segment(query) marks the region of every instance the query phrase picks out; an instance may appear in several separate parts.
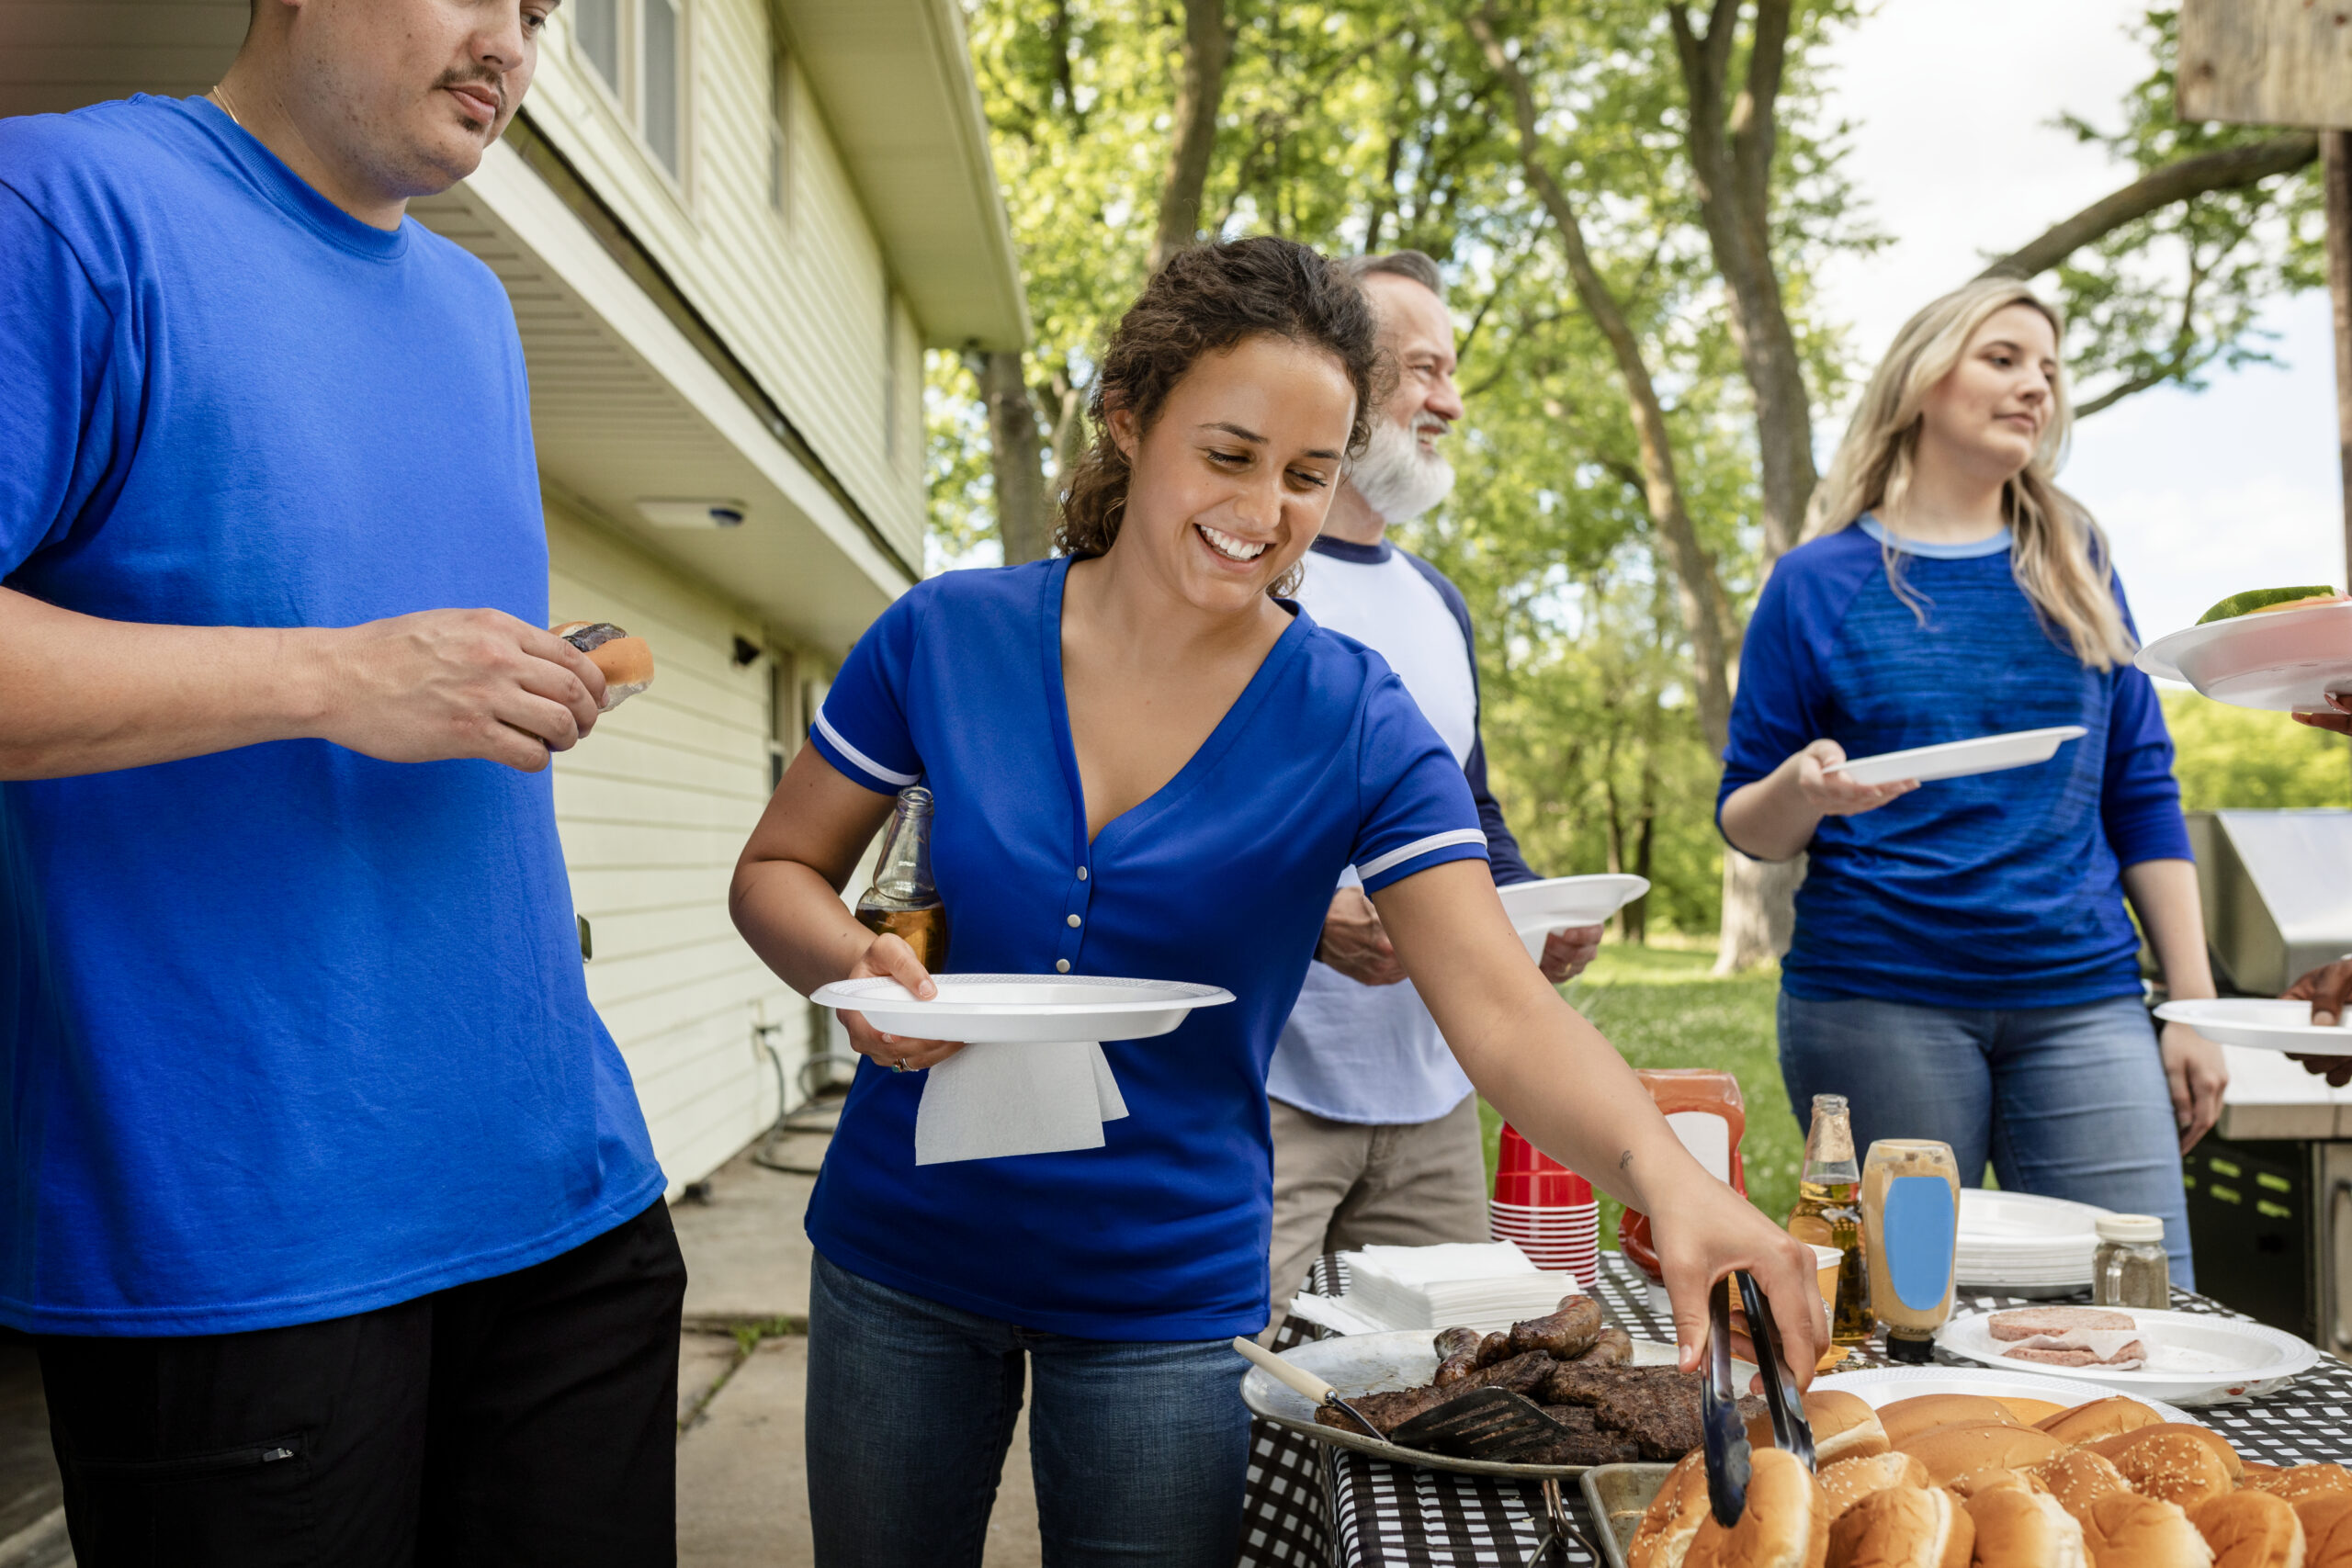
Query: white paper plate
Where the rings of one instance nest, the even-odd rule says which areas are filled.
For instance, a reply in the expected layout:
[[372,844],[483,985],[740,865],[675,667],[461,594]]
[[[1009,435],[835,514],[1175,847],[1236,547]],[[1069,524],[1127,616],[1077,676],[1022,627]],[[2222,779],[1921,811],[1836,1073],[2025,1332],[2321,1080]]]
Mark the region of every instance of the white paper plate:
[[935,1000],[919,1000],[891,978],[869,976],[820,987],[809,998],[820,1006],[860,1012],[877,1031],[913,1038],[982,1043],[1035,1043],[1139,1040],[1164,1034],[1177,1028],[1193,1009],[1233,1002],[1236,997],[1224,988],[1196,984],[1101,976],[948,974],[933,976],[939,993]]
[[1925,782],[1972,775],[2030,765],[2049,760],[2061,743],[2083,737],[2088,732],[2081,726],[2064,726],[1976,738],[1852,759],[1824,770],[1825,773],[1841,773],[1862,784],[1882,784],[1905,780]]
[[[1431,1331],[1413,1329],[1343,1336],[1306,1343],[1282,1352],[1283,1358],[1317,1374],[1346,1398],[1356,1394],[1405,1389],[1429,1383],[1438,1365]],[[1309,1400],[1253,1366],[1241,1382],[1242,1397],[1252,1413],[1313,1438],[1404,1463],[1475,1473],[1532,1477],[1576,1476],[1589,1467],[1521,1464],[1452,1458],[1374,1439],[1360,1433],[1317,1424]],[[1635,1365],[1671,1365],[1679,1359],[1676,1347],[1637,1338],[1632,1342]],[[1734,1362],[1735,1384],[1744,1389],[1756,1370],[1749,1362]]]
[[[2142,1369],[2125,1371],[2097,1366],[2073,1368],[2034,1363],[2031,1376],[2094,1385],[2134,1397],[2192,1405],[2237,1402],[2268,1393],[2317,1363],[2318,1350],[2295,1336],[2253,1322],[2184,1312],[2128,1309],[2147,1345],[2149,1359]],[[1939,1349],[2004,1371],[2021,1364],[2001,1355],[2004,1344],[1990,1336],[1990,1311],[1954,1316],[1935,1337]]]
[[1648,879],[1630,874],[1599,874],[1546,879],[1498,887],[1498,892],[1507,915],[1523,936],[1531,926],[1545,931],[1600,924],[1619,909],[1650,889]]
[[2301,609],[2245,615],[2176,632],[2144,647],[2136,657],[2137,667],[2154,678],[2187,682],[2209,698],[2236,705],[2276,711],[2329,712],[2328,694],[2352,694],[2352,604],[2330,604]]
[[2172,1422],[2199,1425],[2188,1411],[2132,1391],[2030,1373],[1933,1367],[1874,1368],[1824,1376],[1812,1384],[1814,1390],[1837,1389],[1850,1393],[1876,1409],[1898,1401],[1917,1397],[1954,1394],[2041,1400],[2071,1408],[2118,1393],[2125,1393],[2147,1404]]
[[2046,1295],[2070,1293],[2091,1285],[2097,1220],[2109,1211],[2075,1201],[2002,1190],[1963,1189],[1961,1197],[1956,1250],[1956,1276],[1962,1289]]
[[2216,1043],[2275,1051],[2323,1055],[2352,1055],[2352,1029],[2342,1025],[2321,1027],[2310,1023],[2311,1007],[2307,1002],[2265,998],[2235,998],[2170,1001],[2156,1008],[2157,1016],[2167,1021],[2182,1021]]

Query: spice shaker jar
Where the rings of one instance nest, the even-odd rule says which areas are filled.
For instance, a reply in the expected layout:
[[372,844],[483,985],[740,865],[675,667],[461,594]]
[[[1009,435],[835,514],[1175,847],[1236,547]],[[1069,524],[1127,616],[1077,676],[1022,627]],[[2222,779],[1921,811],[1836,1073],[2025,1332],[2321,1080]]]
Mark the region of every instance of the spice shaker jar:
[[2161,1311],[2170,1307],[2168,1267],[2162,1220],[2151,1216],[2118,1213],[2102,1216],[2096,1223],[2098,1244],[2095,1253],[2092,1287],[2094,1304]]

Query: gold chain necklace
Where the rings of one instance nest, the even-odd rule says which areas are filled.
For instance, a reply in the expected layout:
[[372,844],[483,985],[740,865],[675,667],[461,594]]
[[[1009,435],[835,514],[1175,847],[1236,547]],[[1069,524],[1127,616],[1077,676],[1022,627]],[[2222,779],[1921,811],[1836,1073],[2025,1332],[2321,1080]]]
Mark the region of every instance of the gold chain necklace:
[[243,130],[242,121],[226,93],[224,85],[217,84],[206,93],[229,117],[238,129]]

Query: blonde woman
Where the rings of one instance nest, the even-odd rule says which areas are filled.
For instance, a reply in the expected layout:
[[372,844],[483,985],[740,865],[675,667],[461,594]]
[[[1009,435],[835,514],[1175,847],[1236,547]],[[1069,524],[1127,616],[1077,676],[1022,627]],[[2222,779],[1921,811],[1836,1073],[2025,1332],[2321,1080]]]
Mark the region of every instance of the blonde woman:
[[[1815,502],[1805,542],[1775,565],[1747,634],[1719,801],[1720,829],[1734,847],[1769,861],[1811,852],[1777,1015],[1784,1083],[1801,1112],[1816,1091],[1850,1097],[1859,1137],[1929,1136],[1951,1144],[1972,1183],[1991,1158],[2002,1188],[2074,1199],[2164,1219],[2176,1283],[2193,1284],[2178,1156],[2213,1123],[2226,1076],[2217,1046],[2176,1025],[2159,1040],[2142,999],[2135,909],[2174,997],[2213,995],[2168,735],[2150,682],[2132,665],[2135,635],[2098,524],[2053,482],[2070,429],[2057,313],[2016,280],[1982,280],[1934,302],[1905,324],[1873,378]],[[2088,730],[2043,765],[1971,777],[1865,786],[1826,771],[1846,758],[2061,724]]]

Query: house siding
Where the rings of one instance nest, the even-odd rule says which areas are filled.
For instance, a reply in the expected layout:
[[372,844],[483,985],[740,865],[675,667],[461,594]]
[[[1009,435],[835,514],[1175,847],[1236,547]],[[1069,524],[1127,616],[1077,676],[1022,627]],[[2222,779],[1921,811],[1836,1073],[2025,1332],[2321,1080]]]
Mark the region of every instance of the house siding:
[[727,891],[736,860],[769,795],[775,671],[768,656],[741,667],[732,660],[734,637],[763,642],[761,626],[725,599],[558,502],[547,506],[552,612],[560,619],[610,620],[646,638],[658,652],[655,684],[602,718],[591,737],[554,761],[555,807],[576,909],[591,922],[594,955],[585,965],[590,997],[627,1061],[672,1190],[707,1174],[765,1129],[778,1113],[775,1070],[759,1046],[758,1025],[779,1025],[767,1038],[789,1072],[808,1050],[810,1010],[744,945],[728,916]]
[[675,182],[653,160],[572,45],[572,17],[559,10],[532,91],[531,114],[746,366],[905,560],[921,563],[924,518],[921,461],[885,438],[886,364],[912,355],[917,368],[899,380],[920,394],[920,333],[908,320],[895,355],[886,355],[885,310],[895,309],[880,247],[805,79],[786,57],[789,209],[780,215],[769,206],[773,76],[779,58],[776,32],[763,0],[688,0],[689,80],[684,172]]

